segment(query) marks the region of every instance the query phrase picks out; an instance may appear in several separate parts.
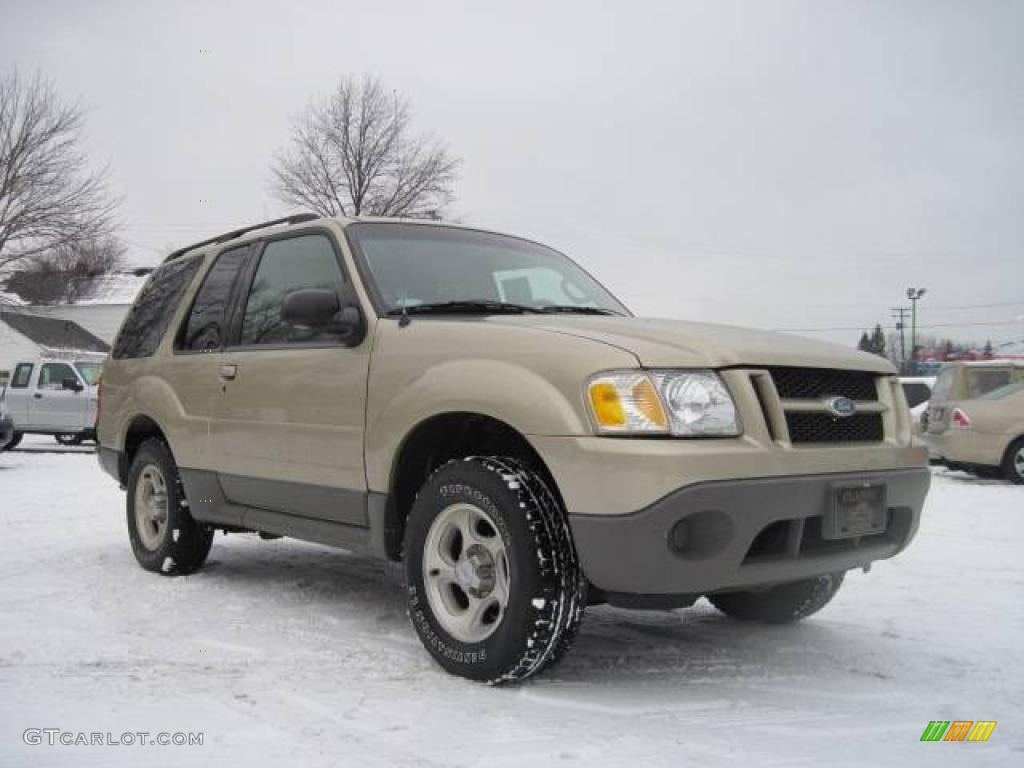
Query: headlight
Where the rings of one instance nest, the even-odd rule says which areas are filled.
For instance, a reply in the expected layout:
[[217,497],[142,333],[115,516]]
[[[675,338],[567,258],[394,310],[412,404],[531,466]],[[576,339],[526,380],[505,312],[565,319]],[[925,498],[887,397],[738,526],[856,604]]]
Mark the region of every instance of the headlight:
[[733,400],[718,374],[712,371],[637,371],[600,374],[588,381],[587,396],[593,418],[599,432],[607,434],[670,434],[678,436],[735,436],[741,433],[739,418]]

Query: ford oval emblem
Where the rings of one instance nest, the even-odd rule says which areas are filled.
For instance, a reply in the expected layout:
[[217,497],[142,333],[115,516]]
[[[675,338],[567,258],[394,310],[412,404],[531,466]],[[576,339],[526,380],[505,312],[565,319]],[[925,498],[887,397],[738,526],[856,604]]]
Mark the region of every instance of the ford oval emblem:
[[836,418],[847,418],[854,415],[857,409],[855,402],[849,398],[840,396],[826,399],[824,403],[826,409],[829,414]]

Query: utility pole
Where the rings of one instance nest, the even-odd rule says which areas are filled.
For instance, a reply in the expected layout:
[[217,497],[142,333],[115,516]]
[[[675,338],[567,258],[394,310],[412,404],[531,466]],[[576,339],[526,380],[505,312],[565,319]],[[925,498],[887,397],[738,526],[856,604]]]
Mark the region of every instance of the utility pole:
[[900,334],[901,368],[901,372],[907,373],[907,362],[905,344],[905,322],[907,314],[909,314],[910,309],[905,307],[897,307],[891,309],[892,315],[896,322],[896,327]]
[[907,288],[907,297],[912,302],[911,315],[912,319],[911,340],[912,369],[911,373],[917,373],[917,356],[916,333],[916,304],[926,293],[926,288]]

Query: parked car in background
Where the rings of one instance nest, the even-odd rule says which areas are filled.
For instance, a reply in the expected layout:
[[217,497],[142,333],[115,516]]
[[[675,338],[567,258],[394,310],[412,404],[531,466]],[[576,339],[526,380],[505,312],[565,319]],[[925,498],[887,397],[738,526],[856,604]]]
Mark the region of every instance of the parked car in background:
[[943,368],[939,375],[923,425],[922,441],[926,444],[933,460],[950,467],[984,475],[1001,475],[1016,483],[1024,483],[1024,361],[956,362]]
[[98,393],[97,386],[102,367],[100,360],[58,359],[42,359],[18,362],[4,393],[5,408],[13,422],[13,437],[7,448],[16,447],[24,434],[52,434],[60,444],[77,445],[86,440],[94,440]]
[[936,379],[936,377],[900,377],[900,383],[912,417],[913,432],[916,439],[923,430],[921,423],[922,417],[927,410]]

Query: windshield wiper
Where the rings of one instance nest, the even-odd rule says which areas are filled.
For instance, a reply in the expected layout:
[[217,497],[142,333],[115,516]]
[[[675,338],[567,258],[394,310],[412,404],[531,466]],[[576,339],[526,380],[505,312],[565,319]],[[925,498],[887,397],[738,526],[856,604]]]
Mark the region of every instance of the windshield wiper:
[[620,316],[620,313],[608,309],[597,307],[570,305],[554,305],[552,306],[546,306],[540,309],[541,312],[548,313],[571,313],[597,315],[611,315]]
[[543,311],[531,306],[493,300],[458,300],[419,304],[395,308],[386,312],[387,316],[406,316],[416,314],[439,313],[491,314],[504,313],[516,314],[531,313],[539,313]]

